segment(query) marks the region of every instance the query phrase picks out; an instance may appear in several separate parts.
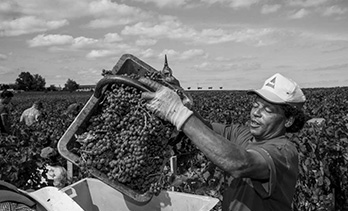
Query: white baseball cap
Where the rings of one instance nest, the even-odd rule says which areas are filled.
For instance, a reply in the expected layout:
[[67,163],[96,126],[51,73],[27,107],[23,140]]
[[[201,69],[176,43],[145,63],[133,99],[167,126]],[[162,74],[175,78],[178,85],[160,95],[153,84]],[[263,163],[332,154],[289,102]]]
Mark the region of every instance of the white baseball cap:
[[305,102],[306,98],[299,86],[293,80],[289,79],[278,73],[267,79],[261,89],[251,90],[248,91],[248,94],[256,94],[265,100],[272,103],[279,104],[287,104],[301,108]]

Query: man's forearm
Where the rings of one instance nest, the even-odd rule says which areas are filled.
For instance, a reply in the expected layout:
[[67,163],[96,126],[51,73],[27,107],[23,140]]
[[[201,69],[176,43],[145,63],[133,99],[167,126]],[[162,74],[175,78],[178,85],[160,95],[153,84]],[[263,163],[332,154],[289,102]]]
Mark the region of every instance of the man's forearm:
[[203,118],[199,113],[194,110],[192,110],[195,116],[200,120],[207,126],[211,129],[212,129],[212,126],[209,121]]
[[244,169],[248,166],[248,154],[246,150],[233,142],[228,140],[222,136],[214,132],[207,124],[203,122],[197,116],[193,115],[185,122],[182,128],[183,131],[200,150],[214,163],[222,169],[232,174],[236,173]]

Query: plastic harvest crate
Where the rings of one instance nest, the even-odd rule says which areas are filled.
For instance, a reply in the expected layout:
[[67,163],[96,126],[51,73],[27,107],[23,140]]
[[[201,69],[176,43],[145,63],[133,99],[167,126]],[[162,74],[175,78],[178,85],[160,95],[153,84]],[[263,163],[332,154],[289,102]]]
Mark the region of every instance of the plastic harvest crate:
[[[143,91],[150,91],[135,80],[119,75],[124,74],[136,73],[141,76],[148,72],[152,72],[156,70],[130,54],[125,54],[120,59],[113,69],[112,71],[113,75],[106,76],[100,80],[97,84],[93,94],[60,139],[58,143],[58,152],[66,159],[78,167],[79,156],[75,154],[71,151],[72,147],[76,142],[76,135],[82,134],[87,128],[86,124],[103,99],[103,95],[108,85],[115,83],[122,83],[136,88]],[[90,173],[95,177],[136,201],[141,202],[147,202],[152,199],[152,194],[147,192],[143,193],[139,193],[118,182],[115,180],[109,180],[107,176],[96,169],[90,168]]]
[[71,197],[84,211],[157,211],[209,211],[217,204],[219,200],[211,197],[177,192],[169,191],[163,191],[157,196],[153,196],[151,200],[147,203],[142,203],[135,201],[127,196],[96,179],[90,178],[86,178],[62,189],[61,190]]

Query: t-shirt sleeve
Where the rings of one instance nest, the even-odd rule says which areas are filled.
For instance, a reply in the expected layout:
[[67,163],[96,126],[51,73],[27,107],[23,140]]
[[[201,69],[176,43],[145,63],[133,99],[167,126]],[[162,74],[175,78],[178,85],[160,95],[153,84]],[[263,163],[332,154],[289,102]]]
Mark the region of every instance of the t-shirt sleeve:
[[246,142],[251,139],[251,134],[250,134],[248,129],[244,126],[239,124],[226,125],[218,123],[212,123],[212,129],[217,133],[221,135],[229,140],[239,144],[244,147],[246,146]]
[[[270,171],[269,180],[264,182],[257,180],[252,180],[255,190],[264,198],[270,197],[275,191],[277,189],[281,190],[282,193],[288,193],[289,191],[293,191],[293,187],[295,186],[298,172],[298,155],[297,151],[295,147],[292,143],[288,141],[284,141],[276,140],[271,143],[267,143],[260,146],[252,146],[247,150],[252,150],[256,151],[262,155],[266,161],[268,165]],[[289,194],[285,194],[292,196],[293,193]]]

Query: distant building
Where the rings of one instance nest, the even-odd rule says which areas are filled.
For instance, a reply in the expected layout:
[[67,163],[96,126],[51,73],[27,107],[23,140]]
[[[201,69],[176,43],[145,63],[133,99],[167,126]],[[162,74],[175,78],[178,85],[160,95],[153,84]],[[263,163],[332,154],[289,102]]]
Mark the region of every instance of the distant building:
[[97,85],[79,85],[79,88],[75,91],[94,91],[96,86]]

